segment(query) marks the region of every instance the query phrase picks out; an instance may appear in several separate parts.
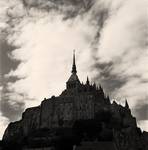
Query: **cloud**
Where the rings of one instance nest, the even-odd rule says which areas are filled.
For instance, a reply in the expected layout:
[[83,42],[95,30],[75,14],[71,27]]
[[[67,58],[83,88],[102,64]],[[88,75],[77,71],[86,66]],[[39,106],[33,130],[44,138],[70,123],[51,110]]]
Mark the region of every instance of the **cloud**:
[[[50,95],[59,93],[64,87],[63,83],[68,79],[68,73],[70,73],[71,67],[71,63],[72,51],[74,48],[78,49],[78,54],[77,63],[80,63],[82,67],[82,70],[86,70],[91,64],[88,63],[90,58],[87,53],[89,49],[91,42],[95,33],[95,29],[93,26],[89,26],[87,20],[80,21],[81,18],[76,18],[75,20],[63,21],[61,16],[54,18],[51,15],[46,18],[42,19],[35,23],[29,23],[22,28],[22,34],[18,38],[14,37],[15,44],[21,45],[23,42],[23,47],[20,48],[13,51],[12,54],[13,59],[21,60],[21,62],[16,70],[9,73],[9,76],[16,76],[22,78],[14,83],[9,83],[9,90],[13,90],[19,93],[27,93],[28,97],[37,99],[41,101],[42,98]],[[78,58],[85,54],[89,57],[87,60]],[[81,72],[80,72],[80,77],[85,75]],[[64,76],[59,76],[61,74]]]
[[[103,64],[111,64],[109,72],[109,77],[106,83],[114,76],[115,81],[123,82],[122,86],[116,84],[111,88],[116,89],[112,94],[116,97],[126,97],[129,101],[131,107],[133,108],[137,104],[138,100],[147,97],[146,93],[148,85],[148,77],[147,73],[148,71],[146,67],[143,66],[148,63],[147,38],[147,20],[145,16],[146,12],[147,4],[146,0],[142,2],[138,1],[129,0],[124,3],[120,8],[112,12],[112,14],[106,22],[104,27],[101,33],[101,37],[98,46],[98,64],[102,63]],[[98,76],[102,76],[101,72],[98,72]]]
[[146,99],[144,104],[144,101],[142,104],[140,100],[139,105],[137,105],[134,111],[135,111],[136,116],[137,120],[148,120],[148,101],[147,103],[148,99]]
[[3,86],[0,86],[0,102],[2,98],[2,92]]
[[[8,90],[12,93],[24,94],[26,98],[26,107],[39,104],[44,97],[48,97],[52,94],[58,94],[64,87],[64,83],[68,78],[68,73],[66,76],[65,67],[69,73],[71,68],[68,68],[68,66],[71,62],[72,49],[78,49],[78,62],[79,66],[81,66],[79,74],[83,79],[86,78],[84,72],[90,74],[90,68],[94,62],[91,55],[91,46],[96,36],[96,33],[102,24],[105,19],[101,18],[107,12],[102,10],[97,10],[103,13],[98,16],[100,23],[95,22],[92,17],[95,11],[90,11],[84,16],[79,15],[74,18],[64,20],[65,14],[60,14],[56,11],[51,11],[50,13],[46,13],[42,11],[37,12],[33,9],[29,8],[29,16],[25,16],[18,24],[15,24],[15,28],[12,28],[12,34],[8,38],[9,44],[13,45],[18,48],[13,51],[10,56],[14,60],[18,60],[21,62],[18,66],[16,70],[11,70],[5,77],[9,78],[12,77],[16,77],[20,79],[14,82],[9,82],[8,86]],[[39,9],[35,1],[29,1],[29,6]],[[95,76],[95,72],[91,72],[91,76]],[[59,78],[59,74],[63,74],[63,76]],[[99,28],[96,28],[96,23],[97,25]],[[78,7],[75,5],[72,7]]]
[[18,94],[12,93],[8,93],[8,92],[4,94],[2,95],[4,95],[1,100],[0,103],[1,116],[2,115],[6,118],[10,120],[8,121],[12,121],[17,120],[21,118],[21,115],[20,115],[24,110],[24,105],[25,105],[23,100],[24,100],[22,96]]
[[145,131],[148,131],[148,120],[142,120],[138,121],[138,126]]
[[8,125],[9,122],[7,118],[2,116],[0,113],[0,139],[2,139],[2,137],[7,125]]
[[[16,97],[19,97],[17,96],[13,96],[13,100],[12,97],[12,96],[10,98],[10,91],[8,91],[7,86],[7,82],[10,81],[12,82],[16,80],[14,77],[8,78],[3,77],[12,69],[16,69],[16,65],[17,66],[19,62],[17,61],[13,61],[8,57],[9,53],[11,53],[14,48],[15,50],[15,47],[14,47],[9,44],[8,43],[5,38],[6,38],[6,34],[4,33],[2,33],[0,39],[0,58],[1,56],[0,63],[0,111],[4,118],[5,117],[6,117],[10,119],[10,121],[14,121],[14,120],[18,119],[18,116],[20,119],[20,113],[24,110],[22,109],[22,105],[21,103],[16,101]],[[14,95],[16,94],[14,93],[11,94]],[[14,103],[15,101],[15,105],[14,107]],[[17,109],[16,107],[17,104]],[[12,102],[13,101],[13,104]]]
[[63,18],[66,19],[75,18],[76,16],[81,14],[81,15],[90,10],[93,5],[94,1],[95,0],[59,0],[61,1],[57,0],[54,1],[50,0],[21,0],[24,6],[28,11],[29,9],[29,14],[34,14],[35,11],[48,12],[55,11],[60,14],[63,14]]
[[[68,10],[68,8],[70,13],[70,8],[71,8],[79,10],[85,9],[91,6],[94,1],[95,0],[60,0],[62,1],[56,0],[55,1],[49,0],[22,0],[23,4],[27,7],[31,8],[32,7],[39,9],[45,9],[47,11],[51,9],[59,8],[59,9],[63,7],[64,5],[64,7],[63,11],[67,10]],[[71,10],[72,13],[74,11],[72,10]]]
[[[148,24],[146,16],[146,11],[148,4],[148,2],[146,1],[141,2],[137,0],[130,0],[122,2],[112,1],[112,2],[108,0],[106,4],[111,4],[110,7],[111,13],[110,11],[109,16],[106,21],[104,26],[100,33],[100,37],[98,41],[96,49],[97,49],[96,59],[97,63],[94,64],[94,68],[92,68],[96,70],[96,77],[93,79],[102,83],[106,90],[111,92],[110,94],[112,98],[114,98],[118,101],[123,104],[127,97],[129,104],[132,109],[133,114],[137,117],[138,120],[143,120],[140,124],[142,128],[146,129],[147,121],[146,123],[147,117],[147,111],[148,97],[147,93],[148,89],[148,73],[147,75],[148,70],[145,66],[148,62],[148,37],[147,39],[148,34],[147,30],[148,28],[147,24]],[[142,127],[142,122],[144,124]]]

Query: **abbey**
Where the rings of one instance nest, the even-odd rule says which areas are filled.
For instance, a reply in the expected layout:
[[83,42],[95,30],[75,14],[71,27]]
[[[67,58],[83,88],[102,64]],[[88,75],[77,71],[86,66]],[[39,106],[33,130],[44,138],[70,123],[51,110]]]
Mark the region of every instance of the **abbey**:
[[131,111],[126,100],[125,102],[125,106],[121,106],[114,101],[111,104],[109,96],[105,94],[100,84],[99,88],[95,83],[91,84],[87,76],[86,84],[80,82],[77,72],[76,64],[75,59],[75,52],[73,55],[73,61],[71,75],[66,83],[66,89],[57,97],[53,96],[50,98],[45,98],[39,106],[26,109],[22,115],[22,119],[18,121],[9,124],[4,134],[2,142],[4,143],[4,150],[14,149],[17,150],[34,150],[38,147],[38,150],[42,150],[45,148],[48,150],[54,149],[57,150],[70,150],[74,149],[77,150],[88,149],[97,150],[95,149],[104,150],[148,150],[147,144],[148,140],[148,132],[143,132],[137,127],[136,118],[132,116]]
[[84,119],[94,119],[95,117],[95,113],[103,108],[107,107],[110,103],[109,97],[105,95],[101,86],[98,88],[95,84],[91,85],[88,78],[88,76],[85,84],[81,83],[77,75],[77,73],[75,61],[75,54],[73,54],[73,62],[72,69],[71,73],[72,73],[70,77],[66,83],[66,88],[62,93],[60,96],[51,98],[43,101],[41,105],[42,110],[41,115],[41,127],[51,127],[49,128],[63,126],[67,127],[73,125],[73,122],[77,120]]

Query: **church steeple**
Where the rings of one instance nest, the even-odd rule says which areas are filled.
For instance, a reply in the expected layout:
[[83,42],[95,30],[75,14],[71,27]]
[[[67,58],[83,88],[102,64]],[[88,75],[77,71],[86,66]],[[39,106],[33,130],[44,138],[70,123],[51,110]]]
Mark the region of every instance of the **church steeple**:
[[87,79],[86,84],[89,85],[89,79],[87,75]]
[[72,71],[70,71],[74,74],[76,74],[77,73],[75,60],[75,49],[73,52],[73,60]]
[[73,89],[77,88],[80,83],[79,79],[77,75],[76,65],[75,60],[75,49],[73,52],[73,60],[72,69],[71,73],[72,73],[70,77],[66,83],[67,87],[67,89]]

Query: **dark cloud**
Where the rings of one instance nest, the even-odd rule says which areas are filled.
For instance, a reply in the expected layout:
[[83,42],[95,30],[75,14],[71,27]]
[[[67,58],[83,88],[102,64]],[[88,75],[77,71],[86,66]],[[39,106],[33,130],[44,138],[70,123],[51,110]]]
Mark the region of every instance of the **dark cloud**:
[[103,63],[99,62],[101,63],[97,63],[93,66],[93,70],[95,68],[97,70],[98,74],[93,80],[98,83],[101,83],[104,88],[106,91],[107,92],[112,93],[116,91],[114,90],[121,88],[125,83],[126,85],[127,79],[117,75],[118,74],[114,74],[113,75],[112,70],[114,66],[114,63],[112,62],[107,63]]
[[73,18],[79,14],[84,14],[82,13],[89,11],[92,6],[94,2],[94,0],[22,0],[22,2],[24,6],[25,7],[29,9],[31,8],[40,9],[40,10],[50,12],[48,11],[54,10],[58,11],[64,15],[64,19]]
[[9,99],[3,99],[1,102],[1,112],[3,116],[7,118],[11,121],[19,120],[17,119],[20,118],[22,111],[23,113],[24,107],[24,103],[22,102],[16,102],[16,104],[12,105],[10,101],[12,100]]
[[[148,104],[139,104],[141,105],[137,105],[135,109],[133,110],[136,116],[137,120],[148,120]],[[147,97],[146,102],[148,99]],[[139,102],[141,101],[140,99]]]
[[10,82],[14,82],[18,79],[15,77],[7,78],[3,77],[12,70],[16,69],[19,63],[19,61],[15,61],[10,58],[9,55],[16,47],[13,46],[9,44],[8,43],[6,39],[6,33],[4,33],[0,40],[0,52],[1,56],[0,63],[1,64],[0,67],[1,80],[0,83],[2,87],[3,85],[2,93],[1,93],[0,110],[3,116],[7,117],[10,121],[12,121],[16,120],[20,116],[22,112],[24,107],[24,103],[22,102],[15,102],[15,103],[13,106],[10,98],[5,95],[8,95],[10,91],[7,88],[7,83]]
[[80,8],[84,7],[86,8],[91,6],[91,5],[94,0],[22,0],[23,4],[27,7],[35,7],[44,9],[45,8],[50,8],[50,7],[63,5],[68,6],[72,6],[70,5],[80,7],[82,7]]
[[2,75],[4,75],[10,72],[11,69],[14,69],[12,70],[16,69],[17,65],[18,67],[19,61],[16,61],[15,59],[15,61],[10,58],[9,55],[14,49],[15,49],[17,48],[9,44],[8,43],[6,39],[1,39],[0,42],[1,59],[1,61],[0,59],[2,65],[1,67]]
[[[11,121],[19,120],[17,119],[20,118],[22,112],[23,112],[25,104],[24,101],[17,101],[17,96],[19,95],[14,96],[16,95],[13,93],[9,93],[11,92],[7,89],[8,88],[4,86],[2,92],[2,98],[0,102],[0,109],[3,116],[7,118]],[[16,101],[13,99],[15,98],[11,99],[11,95],[13,97],[15,96],[16,97]]]

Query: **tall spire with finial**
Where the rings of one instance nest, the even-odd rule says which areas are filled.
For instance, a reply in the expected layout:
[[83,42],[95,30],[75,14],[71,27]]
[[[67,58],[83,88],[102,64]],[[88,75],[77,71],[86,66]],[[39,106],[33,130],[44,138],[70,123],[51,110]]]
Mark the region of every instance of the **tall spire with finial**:
[[75,49],[73,52],[73,60],[72,69],[71,73],[72,73],[70,77],[66,83],[67,89],[73,89],[79,86],[80,82],[78,77],[77,74],[76,66],[75,59]]
[[89,85],[89,79],[87,75],[87,79],[86,84]]
[[74,74],[76,74],[77,73],[75,61],[75,49],[73,52],[73,60],[72,71],[70,71]]

